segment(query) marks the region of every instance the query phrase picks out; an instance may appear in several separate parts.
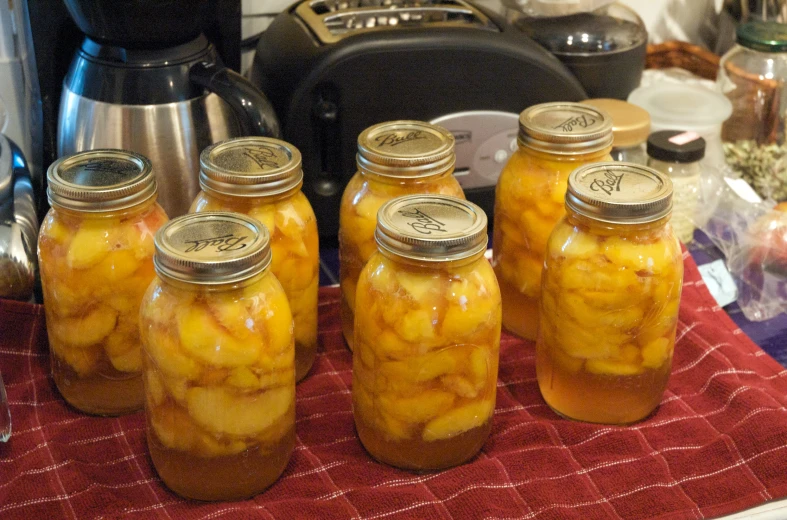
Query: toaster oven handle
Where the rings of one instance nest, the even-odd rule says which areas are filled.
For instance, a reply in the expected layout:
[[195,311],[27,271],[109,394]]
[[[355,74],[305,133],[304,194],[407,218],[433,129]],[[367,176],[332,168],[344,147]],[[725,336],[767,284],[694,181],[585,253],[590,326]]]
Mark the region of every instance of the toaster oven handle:
[[203,62],[195,64],[190,68],[189,75],[191,82],[217,95],[230,105],[238,118],[241,125],[243,135],[258,135],[278,138],[281,134],[278,119],[267,97],[246,78],[226,67],[212,63]]

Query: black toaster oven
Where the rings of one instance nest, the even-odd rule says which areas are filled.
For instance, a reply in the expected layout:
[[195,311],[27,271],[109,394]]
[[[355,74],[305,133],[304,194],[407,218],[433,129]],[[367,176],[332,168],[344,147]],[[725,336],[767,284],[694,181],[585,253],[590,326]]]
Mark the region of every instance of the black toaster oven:
[[455,134],[457,159],[456,176],[469,198],[492,215],[495,185],[501,169],[516,146],[519,113],[530,105],[552,101],[576,101],[587,98],[582,86],[560,61],[504,20],[464,0],[303,0],[276,17],[259,41],[250,76],[269,98],[281,121],[283,137],[301,150],[305,176],[303,189],[316,211],[322,239],[327,246],[337,237],[340,200],[345,185],[356,170],[357,135],[367,127],[379,122],[400,119],[414,119],[439,123]]

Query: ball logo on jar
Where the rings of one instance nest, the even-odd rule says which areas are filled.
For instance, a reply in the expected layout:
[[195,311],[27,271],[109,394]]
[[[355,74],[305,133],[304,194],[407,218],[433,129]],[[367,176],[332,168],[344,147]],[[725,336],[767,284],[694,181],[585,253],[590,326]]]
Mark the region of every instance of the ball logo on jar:
[[215,247],[218,252],[236,251],[244,248],[249,244],[243,243],[251,237],[247,236],[236,236],[232,233],[217,237],[211,237],[185,241],[186,244],[192,244],[183,252],[188,253],[201,251],[208,247]]
[[380,147],[387,146],[393,147],[398,145],[417,140],[426,139],[427,137],[423,131],[415,130],[403,134],[394,132],[377,136],[375,139]]
[[270,168],[275,168],[279,167],[278,157],[275,150],[270,148],[260,146],[258,147],[251,147],[245,148],[243,155],[247,156],[261,168],[269,167]]
[[573,116],[554,127],[557,129],[561,129],[566,132],[573,132],[575,128],[579,127],[584,129],[589,127],[596,123],[596,119],[586,116],[588,115],[581,115]]
[[604,171],[604,179],[594,179],[589,188],[593,191],[602,191],[608,195],[612,195],[613,192],[619,192],[622,179],[625,174],[623,173],[616,175],[615,173],[608,171]]
[[419,233],[429,235],[436,231],[441,232],[446,232],[445,224],[432,217],[421,210],[415,208],[411,209],[398,211],[405,218],[413,219],[413,221],[406,223]]

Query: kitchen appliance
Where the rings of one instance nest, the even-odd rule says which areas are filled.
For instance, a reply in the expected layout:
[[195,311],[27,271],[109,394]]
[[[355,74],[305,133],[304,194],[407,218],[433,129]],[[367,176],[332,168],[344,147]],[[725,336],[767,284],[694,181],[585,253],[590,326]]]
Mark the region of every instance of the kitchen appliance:
[[[37,267],[36,253],[37,249],[38,220],[36,211],[37,205],[37,193],[33,185],[34,181],[22,151],[16,144],[0,133],[0,298],[24,301],[33,301]],[[0,108],[0,128],[4,122],[5,115]]]
[[619,3],[601,2],[607,4],[592,10],[580,10],[581,4],[572,2],[544,3],[552,8],[545,13],[571,13],[559,15],[536,16],[522,5],[522,0],[505,0],[507,5],[514,6],[507,15],[513,24],[560,59],[578,79],[590,97],[625,100],[631,91],[639,86],[645,65],[648,34],[643,22],[633,10]]
[[243,77],[224,66],[214,47],[202,33],[205,1],[175,0],[164,2],[150,0],[118,3],[105,0],[66,0],[66,4],[77,25],[88,33],[74,58],[63,82],[57,133],[57,154],[61,156],[96,148],[115,148],[133,150],[151,159],[158,183],[159,201],[171,217],[185,214],[198,190],[199,154],[207,146],[221,140],[243,135],[279,136],[277,117],[265,96]]
[[260,38],[251,74],[252,82],[266,92],[282,122],[283,138],[297,146],[303,155],[304,189],[316,212],[324,245],[336,239],[340,200],[345,185],[356,169],[357,138],[363,129],[382,121],[406,119],[436,122],[456,135],[457,176],[469,199],[481,206],[491,218],[497,177],[516,145],[519,112],[533,104],[556,100],[579,101],[587,96],[576,78],[556,58],[497,15],[464,0],[303,0],[277,16]]
[[5,124],[0,124],[0,132],[16,143],[30,164],[32,185],[39,191],[43,185],[42,147],[42,115],[40,94],[26,1],[10,2],[0,0],[0,105],[4,106],[6,114]]

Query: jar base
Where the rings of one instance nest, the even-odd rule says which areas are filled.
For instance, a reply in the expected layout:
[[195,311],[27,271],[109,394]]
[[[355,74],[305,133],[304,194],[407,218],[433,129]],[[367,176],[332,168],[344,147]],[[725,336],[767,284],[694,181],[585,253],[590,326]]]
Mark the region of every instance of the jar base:
[[315,360],[318,346],[315,344],[311,346],[304,346],[296,343],[295,348],[295,372],[296,374],[295,379],[297,383],[303,380],[309,373]]
[[261,493],[275,483],[286,468],[295,445],[295,432],[294,427],[287,432],[278,443],[271,446],[264,454],[254,447],[239,454],[207,458],[164,447],[148,426],[148,447],[155,469],[167,487],[175,493],[185,498],[206,501],[229,501],[246,499]]
[[117,416],[135,413],[142,410],[144,406],[144,392],[141,374],[116,373],[122,378],[114,379],[100,373],[89,377],[82,377],[56,356],[51,355],[53,379],[60,394],[69,405],[84,413],[101,416]]
[[426,472],[446,469],[460,465],[472,459],[479,453],[491,432],[492,424],[492,417],[484,424],[448,439],[432,441],[425,441],[418,439],[395,441],[388,440],[376,430],[356,419],[355,423],[357,433],[362,445],[370,456],[379,462],[398,468],[416,472]]

